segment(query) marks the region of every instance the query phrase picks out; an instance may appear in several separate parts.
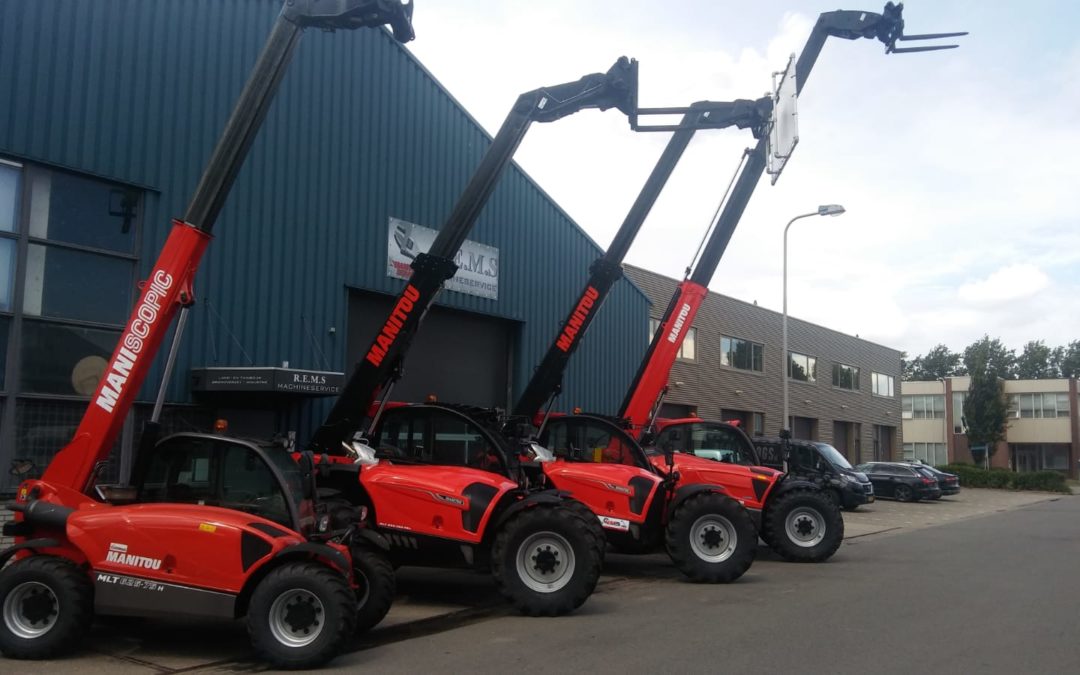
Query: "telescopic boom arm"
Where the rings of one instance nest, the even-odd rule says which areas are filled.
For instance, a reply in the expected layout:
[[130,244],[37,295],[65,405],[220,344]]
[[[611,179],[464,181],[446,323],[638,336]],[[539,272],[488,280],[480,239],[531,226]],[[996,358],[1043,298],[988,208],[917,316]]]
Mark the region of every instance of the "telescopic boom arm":
[[380,393],[388,394],[391,386],[401,376],[403,360],[425,314],[444,284],[458,271],[454,258],[518,146],[533,122],[551,122],[584,109],[597,108],[604,110],[615,107],[629,116],[635,110],[637,85],[637,62],[622,56],[606,73],[590,74],[577,81],[539,89],[522,94],[517,100],[428,252],[417,255],[411,265],[414,272],[395,302],[389,315],[370,345],[325,421],[309,442],[308,449],[318,453],[340,454],[342,443],[361,433],[371,405]]
[[[752,150],[747,151],[746,161],[705,247],[690,276],[680,284],[668,307],[619,411],[619,416],[627,419],[636,433],[640,433],[647,424],[658,399],[667,383],[671,368],[687,331],[707,293],[707,288],[731,237],[767,164],[768,136],[762,136]],[[862,38],[877,39],[886,45],[886,54],[951,49],[957,45],[940,45],[912,48],[896,48],[896,42],[962,36],[965,32],[904,36],[903,4],[888,2],[881,14],[848,10],[838,10],[821,14],[796,62],[796,93],[801,92],[826,40],[831,37],[853,40]]]
[[275,22],[266,43],[222,133],[182,220],[174,220],[172,230],[147,280],[142,285],[142,292],[72,441],[56,454],[44,473],[43,481],[83,492],[87,488],[97,463],[106,459],[175,315],[194,302],[193,280],[218,214],[262,123],[305,27],[333,30],[391,25],[396,39],[403,42],[414,38],[411,25],[412,5],[392,0],[288,0]]

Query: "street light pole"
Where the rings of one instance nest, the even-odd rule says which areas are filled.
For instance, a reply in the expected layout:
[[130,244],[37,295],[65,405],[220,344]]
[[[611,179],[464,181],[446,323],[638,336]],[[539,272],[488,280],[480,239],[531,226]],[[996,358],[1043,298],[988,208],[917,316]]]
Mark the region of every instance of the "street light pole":
[[783,302],[782,325],[782,366],[783,390],[783,420],[782,429],[789,437],[791,432],[790,425],[789,400],[789,374],[790,360],[788,354],[788,336],[787,321],[788,317],[787,298],[787,242],[788,230],[796,220],[813,216],[837,216],[842,214],[846,211],[842,205],[831,204],[819,206],[815,212],[798,215],[791,219],[784,228],[783,239]]

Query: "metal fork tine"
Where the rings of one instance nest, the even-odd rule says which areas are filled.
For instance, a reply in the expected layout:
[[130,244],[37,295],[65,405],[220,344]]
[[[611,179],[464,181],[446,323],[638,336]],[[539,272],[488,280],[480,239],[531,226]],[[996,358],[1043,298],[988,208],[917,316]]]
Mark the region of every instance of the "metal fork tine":
[[907,47],[893,48],[888,51],[891,53],[907,53],[922,52],[944,50],[957,48],[959,45],[937,45],[939,46]]
[[969,33],[965,31],[963,32],[956,32],[932,34],[902,35],[898,36],[898,40],[902,41],[923,40],[963,36]]

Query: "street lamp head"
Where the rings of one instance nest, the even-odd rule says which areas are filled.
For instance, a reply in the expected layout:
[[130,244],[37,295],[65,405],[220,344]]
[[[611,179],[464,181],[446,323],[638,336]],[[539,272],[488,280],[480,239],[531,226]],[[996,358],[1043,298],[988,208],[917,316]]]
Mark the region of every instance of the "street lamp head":
[[837,216],[845,213],[845,209],[842,205],[834,204],[830,204],[826,205],[822,205],[818,207],[818,215],[825,216]]

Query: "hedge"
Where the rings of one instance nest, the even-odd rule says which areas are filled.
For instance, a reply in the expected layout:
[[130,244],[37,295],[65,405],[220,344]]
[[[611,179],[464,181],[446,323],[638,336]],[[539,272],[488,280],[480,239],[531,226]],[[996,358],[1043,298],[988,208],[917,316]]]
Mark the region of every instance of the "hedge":
[[950,464],[939,468],[944,471],[956,474],[960,477],[961,487],[989,488],[1070,493],[1064,474],[1056,471],[1016,472],[1001,468],[993,468],[986,470],[972,464]]

